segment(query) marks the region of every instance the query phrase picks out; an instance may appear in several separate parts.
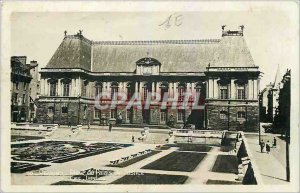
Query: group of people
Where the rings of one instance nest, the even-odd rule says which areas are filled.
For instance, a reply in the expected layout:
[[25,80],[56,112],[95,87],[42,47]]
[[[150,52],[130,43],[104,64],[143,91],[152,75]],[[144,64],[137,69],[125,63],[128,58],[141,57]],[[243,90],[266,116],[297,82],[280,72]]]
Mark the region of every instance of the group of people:
[[261,139],[259,146],[260,144],[261,152],[262,154],[264,151],[264,147],[266,150],[267,154],[269,154],[271,149],[271,147],[274,148],[276,148],[277,144],[277,141],[275,137],[273,139],[273,144],[271,145],[270,141],[268,139],[266,143],[262,140]]

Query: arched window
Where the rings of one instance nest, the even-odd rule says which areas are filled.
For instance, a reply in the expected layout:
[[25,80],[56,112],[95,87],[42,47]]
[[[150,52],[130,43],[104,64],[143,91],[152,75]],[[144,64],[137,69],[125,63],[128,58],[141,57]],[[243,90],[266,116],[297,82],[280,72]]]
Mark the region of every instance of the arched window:
[[128,82],[130,83],[127,83],[126,87],[127,91],[126,89],[127,93],[127,100],[130,100],[134,93],[135,87],[134,88],[134,83],[132,82]]
[[150,82],[146,83],[145,83],[143,88],[144,100],[147,100],[148,93],[151,92],[152,89],[151,84]]
[[166,82],[162,82],[164,83],[161,83],[160,87],[161,91],[160,95],[161,93],[161,101],[162,101],[166,93],[168,93],[169,88],[169,84]]
[[50,87],[50,96],[56,96],[57,94],[56,90],[57,92],[57,80],[55,80],[51,79],[50,81],[49,79]]
[[220,119],[227,119],[228,115],[228,112],[223,110],[221,111],[220,112]]
[[63,96],[69,96],[70,88],[70,84],[71,80],[69,79],[64,79],[62,80],[63,86]]
[[112,82],[111,85],[111,98],[112,100],[116,99],[118,91],[118,86],[120,85],[116,82]]
[[178,101],[183,101],[184,100],[184,96],[186,89],[186,84],[182,82],[181,81],[178,85]]
[[102,92],[103,85],[101,84],[103,83],[97,82],[96,81],[95,88],[95,97],[99,96]]

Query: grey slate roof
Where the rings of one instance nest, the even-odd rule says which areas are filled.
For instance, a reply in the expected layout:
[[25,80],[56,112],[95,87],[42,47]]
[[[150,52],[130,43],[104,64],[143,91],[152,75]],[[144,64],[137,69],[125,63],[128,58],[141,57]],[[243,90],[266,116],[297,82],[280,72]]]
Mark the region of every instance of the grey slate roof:
[[205,72],[207,65],[222,67],[253,67],[254,63],[243,36],[225,36],[220,39],[198,40],[169,40],[147,41],[98,41],[94,42],[87,39],[80,35],[66,36],[48,63],[46,68],[80,68],[94,72],[132,72],[135,70],[137,61],[142,58],[149,57],[154,58],[161,63],[161,72]]

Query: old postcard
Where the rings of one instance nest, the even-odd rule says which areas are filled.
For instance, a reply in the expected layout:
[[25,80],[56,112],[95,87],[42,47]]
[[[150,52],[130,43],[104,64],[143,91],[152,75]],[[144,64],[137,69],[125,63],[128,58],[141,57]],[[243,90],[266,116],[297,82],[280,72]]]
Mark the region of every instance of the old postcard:
[[239,1],[145,2],[98,1],[81,2],[37,1],[31,2],[3,1],[1,10],[1,191],[6,192],[146,192],[254,192],[299,191],[299,4],[295,1]]

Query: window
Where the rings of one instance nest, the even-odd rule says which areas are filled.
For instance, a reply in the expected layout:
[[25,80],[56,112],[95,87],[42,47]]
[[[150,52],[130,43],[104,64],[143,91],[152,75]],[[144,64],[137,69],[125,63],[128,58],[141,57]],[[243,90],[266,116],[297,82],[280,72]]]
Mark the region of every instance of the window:
[[63,83],[63,96],[69,96],[69,90],[70,84],[68,83]]
[[228,91],[227,86],[222,86],[220,89],[220,99],[228,99]]
[[28,83],[24,82],[23,87],[24,90],[26,90],[27,86],[27,84]]
[[183,101],[184,99],[185,85],[184,83],[180,83],[178,86],[178,101]]
[[23,94],[22,99],[22,104],[25,104],[26,96],[27,95]]
[[56,83],[52,82],[51,84],[50,82],[50,96],[56,96]]
[[95,97],[100,96],[100,95],[102,92],[102,84],[100,83],[96,83],[95,88]]
[[245,99],[245,92],[244,88],[238,88],[237,91],[237,99]]
[[237,118],[240,119],[245,119],[246,117],[245,112],[243,111],[238,111],[237,114]]
[[160,115],[160,121],[162,122],[166,122],[167,113],[166,110],[161,110]]
[[17,90],[19,90],[19,82],[17,82],[15,83],[16,89]]
[[111,109],[110,116],[110,118],[116,119],[116,110],[115,109]]
[[143,96],[145,102],[147,99],[148,93],[151,92],[151,83],[147,83],[145,84],[143,89],[144,89],[143,93],[144,95]]
[[177,120],[180,121],[184,121],[184,110],[180,109],[179,111],[178,109],[177,116]]
[[87,94],[87,87],[88,83],[89,82],[85,81],[83,82],[82,95],[82,96],[86,96]]
[[130,112],[132,112],[131,109],[127,109],[126,112],[126,120],[129,121],[130,121],[132,113]]
[[115,83],[115,82],[111,84],[111,99],[114,100],[116,99],[118,91],[118,83]]
[[15,103],[19,102],[18,101],[18,93],[13,93],[13,96],[12,101]]
[[68,113],[68,107],[62,107],[62,113]]
[[48,114],[53,114],[54,112],[54,108],[55,107],[51,106],[49,107],[48,108]]
[[96,119],[100,119],[101,117],[101,111],[99,109],[95,109],[94,114],[94,118]]
[[227,119],[227,115],[228,115],[227,111],[220,111],[220,119]]
[[161,94],[160,92],[161,96],[161,102],[163,99],[165,94],[168,93],[168,83],[162,83],[160,88],[161,90]]

